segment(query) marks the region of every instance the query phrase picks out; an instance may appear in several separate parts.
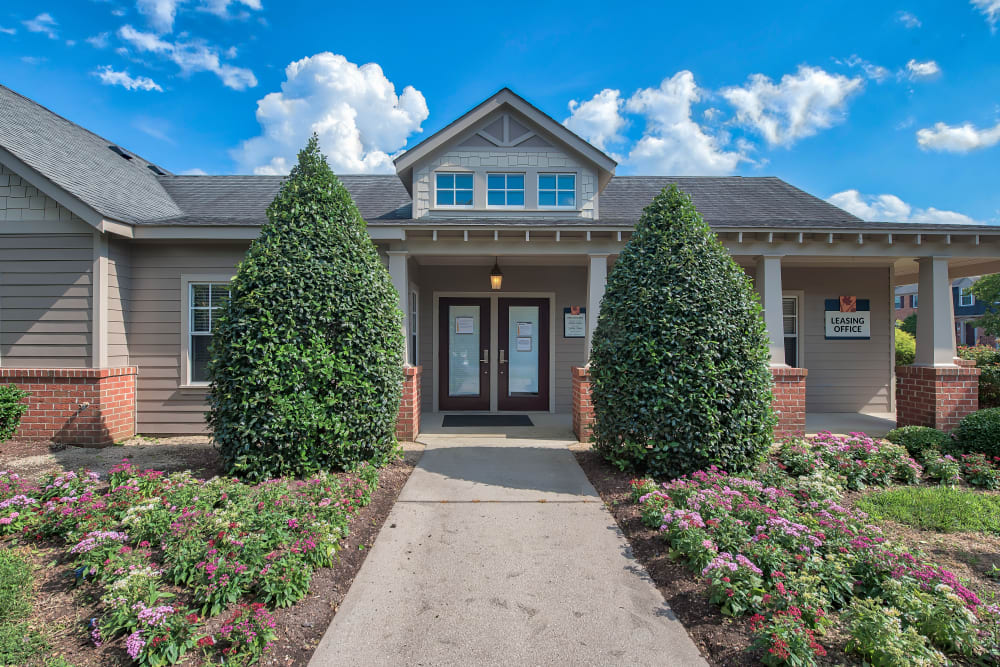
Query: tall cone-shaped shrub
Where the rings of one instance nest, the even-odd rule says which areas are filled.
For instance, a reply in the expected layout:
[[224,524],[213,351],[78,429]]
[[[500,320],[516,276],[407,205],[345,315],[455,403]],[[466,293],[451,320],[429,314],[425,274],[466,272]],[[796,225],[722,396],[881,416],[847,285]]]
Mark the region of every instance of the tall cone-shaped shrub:
[[668,479],[714,464],[729,470],[744,470],[760,460],[772,442],[771,377],[766,332],[760,313],[759,301],[751,282],[700,216],[689,197],[671,184],[646,207],[629,242],[624,247],[609,276],[593,341],[590,370],[595,418],[595,447],[615,465]]
[[298,157],[298,161],[267,211],[268,222],[250,248],[231,284],[229,300],[214,331],[209,368],[211,383],[209,422],[228,473],[252,481],[287,475],[302,475],[326,469],[346,469],[366,460],[382,464],[395,447],[394,427],[401,395],[403,344],[398,296],[350,196],[329,167],[314,135]]

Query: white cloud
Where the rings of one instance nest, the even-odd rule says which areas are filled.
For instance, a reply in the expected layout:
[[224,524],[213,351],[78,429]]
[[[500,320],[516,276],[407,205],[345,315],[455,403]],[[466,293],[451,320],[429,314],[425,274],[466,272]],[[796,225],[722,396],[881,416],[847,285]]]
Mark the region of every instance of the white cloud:
[[0,27],[0,33],[9,34],[7,35],[12,35],[16,34],[16,29],[12,28],[8,28],[1,26]]
[[932,60],[921,62],[911,59],[906,63],[906,70],[910,79],[916,79],[933,77],[940,74],[941,70],[936,61]]
[[737,110],[737,121],[758,130],[771,145],[790,145],[799,139],[813,135],[819,130],[827,128],[843,119],[848,98],[863,88],[863,80],[830,73],[818,68],[802,65],[795,74],[785,74],[777,84],[763,74],[752,74],[745,86],[722,89],[722,94]]
[[850,189],[833,195],[828,198],[829,202],[867,221],[902,222],[909,222],[935,224],[978,224],[978,222],[970,217],[954,211],[940,210],[933,207],[925,209],[914,208],[893,194],[865,195],[854,189]]
[[624,139],[621,132],[627,124],[621,113],[623,102],[619,90],[605,89],[589,100],[582,102],[572,99],[569,103],[570,116],[562,122],[565,126],[601,150],[605,150],[609,144],[621,143]]
[[917,28],[922,25],[921,21],[914,15],[910,12],[900,10],[897,15],[897,20],[909,29]]
[[188,175],[203,176],[208,175],[207,172],[200,168],[191,168],[181,172],[181,175]]
[[393,82],[387,79],[378,63],[369,63],[359,67],[341,55],[324,52],[291,63],[285,68],[286,79],[281,85],[281,91],[270,93],[258,101],[256,116],[262,128],[262,135],[246,140],[232,152],[240,171],[258,174],[286,174],[294,163],[296,154],[305,144],[311,133],[315,132],[332,168],[339,173],[393,173],[392,156],[402,148],[411,134],[421,131],[421,125],[428,115],[427,105],[421,92],[409,85],[397,96]]
[[918,143],[922,149],[958,153],[966,153],[977,149],[988,148],[1000,142],[1000,123],[991,128],[979,129],[969,122],[959,126],[951,126],[939,121],[931,128],[925,128],[918,130],[916,134]]
[[129,75],[127,71],[115,71],[109,64],[98,69],[94,74],[99,77],[102,83],[106,85],[116,85],[121,86],[128,90],[138,90],[163,92],[163,89],[150,78],[143,76],[133,77]]
[[991,32],[996,32],[998,23],[1000,23],[1000,0],[971,0],[971,4],[979,10],[985,17],[991,28]]
[[692,118],[692,105],[702,99],[704,92],[697,87],[692,72],[684,70],[662,81],[658,88],[648,88],[637,91],[625,104],[626,111],[644,116],[646,124],[643,135],[628,154],[627,163],[641,173],[677,175],[714,175],[731,173],[740,162],[748,159],[741,153],[724,150],[725,141],[707,133]]
[[109,32],[103,32],[96,35],[86,38],[86,42],[95,48],[99,49],[103,49],[107,47],[109,43]]
[[41,33],[46,35],[51,39],[57,39],[58,37],[56,29],[57,23],[49,13],[45,12],[37,15],[34,19],[26,20],[22,22],[30,32]]
[[[159,33],[168,33],[172,31],[179,10],[186,4],[189,0],[136,0],[137,11],[144,16],[151,27]],[[209,13],[224,19],[237,18],[245,18],[250,15],[246,10],[258,11],[262,9],[261,0],[200,0],[194,9]],[[233,13],[229,11],[232,6],[245,8],[244,10]]]
[[883,66],[877,65],[861,58],[855,54],[844,61],[834,60],[836,63],[846,65],[852,68],[860,68],[868,79],[874,80],[878,83],[884,82],[891,74],[889,70]]
[[[234,15],[230,13],[229,9],[231,5],[240,5],[248,9],[258,11],[262,9],[261,0],[203,0],[199,9],[215,15],[221,18],[232,18]],[[244,18],[249,14],[244,11],[235,15],[240,18]]]
[[203,71],[214,73],[221,79],[224,85],[235,90],[243,90],[257,85],[256,77],[251,70],[221,62],[220,53],[216,48],[199,41],[185,41],[169,42],[152,33],[138,31],[130,25],[124,25],[118,32],[119,36],[138,50],[160,55],[175,63],[185,75]]

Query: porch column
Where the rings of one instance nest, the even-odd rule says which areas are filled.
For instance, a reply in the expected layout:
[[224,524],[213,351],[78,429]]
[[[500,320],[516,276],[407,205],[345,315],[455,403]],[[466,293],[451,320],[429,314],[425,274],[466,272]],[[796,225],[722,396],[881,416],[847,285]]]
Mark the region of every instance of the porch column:
[[772,367],[786,367],[784,347],[781,264],[781,256],[762,256],[758,261],[756,272],[756,286],[764,310],[763,315],[769,341],[770,361]]
[[965,416],[978,409],[978,378],[980,370],[974,367],[974,362],[956,359],[953,297],[946,258],[927,257],[917,259],[919,268],[918,293],[920,297],[917,324],[917,347],[914,365],[896,367],[896,416],[898,426],[915,425],[928,426],[947,431],[952,431]]
[[609,254],[589,254],[587,301],[587,327],[585,343],[585,362],[589,365],[593,332],[596,328],[600,310],[600,304],[605,292],[607,277],[607,265]]
[[403,315],[402,322],[402,333],[406,342],[404,346],[404,365],[409,366],[412,358],[411,354],[408,333],[409,311],[409,302],[408,293],[409,289],[408,266],[408,251],[387,251],[389,262],[389,270],[392,281],[398,295],[400,309]]

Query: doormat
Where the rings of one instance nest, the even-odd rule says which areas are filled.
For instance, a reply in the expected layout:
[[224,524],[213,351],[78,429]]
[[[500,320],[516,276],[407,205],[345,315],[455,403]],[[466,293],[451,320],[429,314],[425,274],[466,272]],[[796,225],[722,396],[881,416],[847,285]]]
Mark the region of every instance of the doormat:
[[451,414],[443,416],[442,427],[506,427],[513,426],[520,427],[524,426],[531,427],[533,423],[528,415],[492,415],[468,414],[456,415]]

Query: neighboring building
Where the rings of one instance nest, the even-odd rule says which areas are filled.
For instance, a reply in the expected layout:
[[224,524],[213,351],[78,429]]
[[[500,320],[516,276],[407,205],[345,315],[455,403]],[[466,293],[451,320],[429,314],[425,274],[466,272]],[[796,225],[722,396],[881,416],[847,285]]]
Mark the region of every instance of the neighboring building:
[[[686,192],[737,262],[756,280],[768,329],[781,434],[803,432],[805,412],[897,411],[900,422],[951,426],[968,406],[946,401],[944,385],[958,378],[975,392],[975,371],[955,365],[948,278],[1000,269],[1000,228],[981,226],[866,222],[777,178],[618,176],[614,160],[506,88],[395,159],[396,175],[343,176],[398,291],[407,329],[406,372],[399,436],[413,438],[422,412],[463,410],[572,412],[577,433],[586,438],[591,417],[586,363],[607,274],[644,208],[663,187],[675,182]],[[138,431],[152,435],[205,432],[206,354],[215,309],[283,179],[269,176],[177,176],[0,86],[0,381],[15,382],[33,391],[20,436],[106,442]],[[918,341],[918,365],[896,378],[893,365],[893,286],[917,281],[922,285],[920,311],[933,325]],[[503,283],[493,290],[490,273],[498,262]]]
[[[974,325],[975,321],[982,317],[986,311],[985,304],[978,301],[974,295],[966,293],[966,289],[972,285],[980,276],[971,276],[955,279],[952,283],[952,296],[956,341],[957,345],[974,345],[979,344],[996,345],[996,338],[985,334],[983,330]],[[899,285],[895,290],[895,319],[903,320],[910,315],[919,311],[918,284]]]

